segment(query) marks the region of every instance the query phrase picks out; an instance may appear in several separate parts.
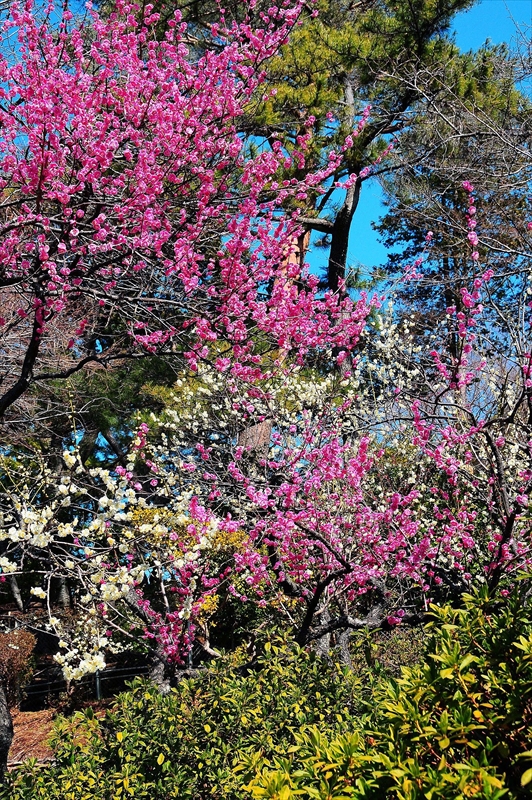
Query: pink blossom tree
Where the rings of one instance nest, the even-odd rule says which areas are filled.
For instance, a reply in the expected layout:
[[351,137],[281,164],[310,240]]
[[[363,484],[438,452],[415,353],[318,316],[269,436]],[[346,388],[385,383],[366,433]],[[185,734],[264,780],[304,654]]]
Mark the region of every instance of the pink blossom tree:
[[[322,172],[281,186],[274,179],[279,166],[288,162],[280,140],[275,150],[246,159],[237,129],[238,119],[261,81],[261,64],[279,48],[302,12],[302,6],[269,9],[261,30],[253,30],[246,22],[227,28],[212,26],[219,45],[194,61],[185,43],[186,28],[176,11],[161,42],[154,36],[158,18],[148,7],[139,23],[136,7],[123,4],[105,21],[92,13],[79,26],[67,10],[57,21],[51,8],[40,20],[31,5],[14,5],[3,29],[0,178],[2,195],[1,259],[2,325],[2,391],[0,417],[36,382],[65,377],[94,361],[103,364],[148,353],[181,352],[193,367],[204,355],[206,345],[220,337],[237,347],[241,364],[253,357],[251,335],[255,330],[278,341],[290,338],[295,327],[311,347],[333,335],[349,344],[360,327],[334,325],[340,311],[317,301],[312,285],[300,286],[296,296],[279,280],[273,297],[263,290],[282,269],[296,231],[295,222],[276,213],[289,196],[301,198],[331,173],[339,156]],[[304,164],[304,154],[298,151],[291,156]]]

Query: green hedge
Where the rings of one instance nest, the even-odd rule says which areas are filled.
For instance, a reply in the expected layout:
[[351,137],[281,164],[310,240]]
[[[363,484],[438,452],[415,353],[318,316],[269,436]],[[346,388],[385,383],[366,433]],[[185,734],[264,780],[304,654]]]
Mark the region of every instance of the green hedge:
[[531,607],[523,588],[507,598],[491,600],[486,590],[463,597],[464,608],[434,608],[427,654],[420,665],[404,669],[400,679],[380,678],[375,682],[364,713],[351,732],[327,738],[317,725],[298,735],[286,758],[276,759],[273,765],[264,763],[248,788],[255,798],[341,800],[345,798],[394,798],[398,800],[484,798],[491,800],[529,796],[532,783],[532,639]]
[[[461,609],[433,608],[433,622],[428,626],[425,653],[417,665],[404,668],[397,678],[379,668],[351,672],[297,648],[267,644],[256,670],[246,674],[222,666],[212,667],[196,679],[184,681],[167,696],[161,696],[150,683],[137,681],[102,720],[87,711],[56,722],[53,744],[57,763],[42,769],[31,761],[13,773],[10,786],[0,792],[2,800],[123,800],[127,798],[158,800],[264,799],[279,800],[346,800],[351,797],[378,800],[443,800],[518,798],[529,796],[532,785],[532,613],[524,582],[507,598],[491,599],[486,591],[463,597]],[[359,650],[367,649],[367,637],[360,640]]]
[[163,696],[148,682],[137,680],[129,691],[119,696],[113,709],[102,719],[97,719],[90,710],[56,722],[53,740],[56,762],[55,766],[42,768],[31,762],[17,771],[7,793],[0,796],[12,800],[56,800],[123,800],[127,798],[157,800],[197,798],[238,798],[250,795],[241,788],[249,776],[234,767],[243,759],[272,760],[274,756],[283,754],[294,741],[294,732],[313,724],[328,730],[341,730],[347,725],[361,696],[360,681],[336,664],[326,663],[299,648],[267,644],[257,669],[244,676],[235,669],[213,668],[197,679],[183,681],[170,694]]

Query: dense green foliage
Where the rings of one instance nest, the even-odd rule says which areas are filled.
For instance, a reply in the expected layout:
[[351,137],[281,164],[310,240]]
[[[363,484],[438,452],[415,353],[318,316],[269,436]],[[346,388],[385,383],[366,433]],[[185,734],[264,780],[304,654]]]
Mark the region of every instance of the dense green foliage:
[[286,758],[277,760],[274,770],[265,766],[253,783],[253,796],[261,798],[365,798],[396,798],[402,800],[447,798],[454,800],[471,797],[491,798],[528,796],[532,772],[529,768],[530,724],[532,712],[532,624],[530,601],[524,591],[516,592],[506,600],[493,601],[485,590],[477,596],[463,595],[463,609],[433,608],[432,633],[424,660],[417,666],[404,668],[401,679],[380,678],[374,683],[364,716],[357,719],[351,732],[327,738],[317,726],[296,736],[297,742]]
[[40,768],[32,761],[18,771],[3,797],[19,800],[62,797],[66,800],[137,798],[271,798],[277,800],[296,798],[396,798],[402,800],[475,797],[489,799],[527,797],[532,780],[529,728],[532,714],[532,614],[525,583],[506,598],[491,598],[485,589],[477,595],[464,595],[462,608],[433,607],[425,654],[419,663],[404,668],[398,679],[371,656],[369,668],[359,654],[367,650],[367,637],[355,640],[355,670],[348,672],[335,663],[300,649],[267,644],[253,667],[218,666],[182,682],[165,697],[146,682],[137,681],[102,720],[89,710],[57,721],[53,741],[56,759],[52,767]]
[[119,697],[113,710],[103,719],[98,719],[91,710],[75,714],[71,720],[58,719],[53,739],[56,761],[53,767],[41,769],[31,762],[18,773],[8,795],[15,800],[46,798],[111,800],[127,797],[161,800],[165,798],[234,798],[242,796],[243,774],[234,768],[239,761],[280,757],[294,741],[294,732],[314,723],[324,730],[341,731],[351,718],[360,694],[358,681],[337,664],[326,665],[314,655],[295,649],[288,651],[268,644],[254,670],[213,668],[198,678],[183,681],[168,696],[161,695],[150,683],[135,681],[131,690]]

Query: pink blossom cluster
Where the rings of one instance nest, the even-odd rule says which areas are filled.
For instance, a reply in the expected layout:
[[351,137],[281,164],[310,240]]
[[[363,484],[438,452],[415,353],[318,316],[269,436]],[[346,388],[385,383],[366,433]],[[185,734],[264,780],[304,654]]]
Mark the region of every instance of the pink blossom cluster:
[[[125,319],[127,332],[119,340],[122,351],[163,352],[182,340],[191,369],[208,356],[211,344],[220,339],[234,343],[233,368],[245,376],[257,372],[250,333],[259,331],[303,357],[308,350],[336,344],[353,347],[367,313],[363,299],[353,308],[349,299],[319,298],[314,282],[286,267],[287,254],[299,232],[296,218],[282,212],[289,198],[303,199],[335,172],[342,154],[332,152],[327,166],[298,180],[277,180],[279,169],[295,162],[303,170],[308,137],[302,133],[297,151],[289,157],[278,140],[272,150],[246,159],[237,125],[247,102],[262,80],[261,64],[285,42],[305,3],[294,2],[264,16],[262,29],[253,29],[247,21],[216,27],[219,46],[193,60],[186,44],[186,26],[176,10],[161,42],[156,37],[157,14],[146,5],[143,18],[136,5],[121,1],[106,20],[91,10],[88,21],[77,26],[69,10],[64,11],[57,26],[47,17],[40,23],[31,3],[13,5],[3,28],[4,51],[14,36],[16,54],[0,58],[0,192],[5,211],[0,236],[3,284],[17,297],[2,326],[18,332],[36,364],[59,329],[65,329],[65,349],[79,362],[79,347],[105,330],[106,320],[117,313]],[[270,281],[275,287],[270,296],[262,290]],[[205,243],[218,241],[214,249]]]

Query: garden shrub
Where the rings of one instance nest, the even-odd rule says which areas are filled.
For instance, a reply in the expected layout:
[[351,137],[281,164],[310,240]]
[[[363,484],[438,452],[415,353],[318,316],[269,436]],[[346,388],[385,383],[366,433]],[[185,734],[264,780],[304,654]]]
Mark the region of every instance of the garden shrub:
[[162,697],[149,682],[137,680],[101,720],[89,710],[57,722],[54,735],[55,764],[41,769],[32,761],[16,771],[3,799],[122,800],[129,797],[156,800],[256,799],[263,800],[346,800],[350,798],[370,800],[450,800],[516,798],[528,797],[532,783],[532,618],[530,601],[523,583],[507,597],[490,597],[486,589],[474,595],[463,595],[461,607],[432,607],[432,621],[426,629],[426,648],[420,663],[403,668],[399,678],[379,666],[373,673],[367,666],[358,675],[306,651],[285,645],[267,644],[255,670],[247,672],[217,664],[198,677],[182,681],[170,694]]
[[[434,607],[427,652],[421,664],[403,669],[401,678],[380,677],[374,683],[369,702],[351,732],[327,738],[317,725],[296,735],[296,742],[284,757],[275,759],[274,766],[264,763],[248,788],[254,797],[279,800],[321,798],[332,800],[344,798],[396,798],[402,800],[448,798],[454,800],[473,797],[489,799],[527,797],[532,783],[531,723],[532,719],[532,623],[530,601],[522,588],[506,598],[491,599],[484,588],[477,595],[463,595],[463,608]],[[257,763],[244,765],[248,773],[257,770]]]
[[371,675],[382,673],[387,676],[399,677],[403,666],[412,666],[419,663],[425,650],[426,640],[426,632],[423,626],[407,627],[400,626],[387,630],[357,631],[351,638],[350,648],[352,668],[363,678],[367,678]]
[[165,697],[148,681],[136,680],[129,691],[119,696],[112,710],[99,720],[90,709],[57,721],[52,742],[56,760],[54,765],[42,768],[30,761],[14,775],[8,793],[0,796],[12,800],[35,800],[39,798],[69,800],[120,800],[127,798],[158,800],[195,798],[238,798],[250,795],[241,788],[249,776],[236,769],[235,764],[246,759],[271,761],[275,755],[281,756],[295,741],[294,732],[313,724],[334,731],[342,731],[355,711],[353,703],[361,697],[358,680],[337,664],[326,662],[300,648],[267,644],[255,670],[242,675],[237,668],[214,666],[198,678],[184,680]]

